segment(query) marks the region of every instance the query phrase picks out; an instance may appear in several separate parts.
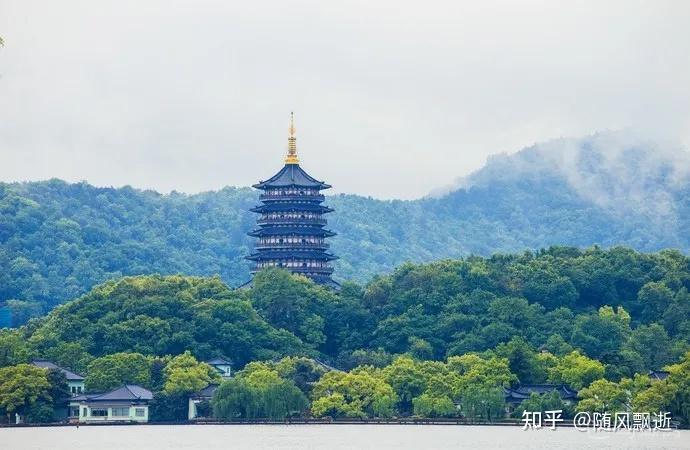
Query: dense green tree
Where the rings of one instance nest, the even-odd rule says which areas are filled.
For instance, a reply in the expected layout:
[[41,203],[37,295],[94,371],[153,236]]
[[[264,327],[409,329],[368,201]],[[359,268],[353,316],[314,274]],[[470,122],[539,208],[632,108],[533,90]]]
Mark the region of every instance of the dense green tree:
[[149,414],[151,421],[156,422],[179,422],[187,420],[188,416],[188,395],[183,392],[176,392],[170,393],[162,391],[155,393],[153,399],[150,403]]
[[77,342],[60,342],[56,345],[44,350],[43,356],[61,367],[69,369],[77,373],[81,374],[85,373],[89,363],[94,359],[84,348],[82,344]]
[[151,359],[139,353],[116,353],[95,359],[89,364],[85,381],[87,391],[104,391],[118,387],[127,384],[133,384],[140,385],[144,387],[151,387]]
[[250,295],[252,303],[259,313],[270,323],[277,328],[291,331],[305,342],[315,347],[324,343],[326,339],[324,332],[325,322],[321,315],[323,302],[330,300],[331,292],[327,289],[309,282],[307,278],[291,274],[285,270],[269,269],[257,274],[254,278]]
[[19,364],[19,365],[0,368],[0,411],[4,412],[9,422],[12,415],[16,413],[24,415],[30,412],[32,408],[41,407],[41,411],[33,410],[34,414],[42,420],[46,417],[45,410],[41,405],[51,404],[53,399],[50,395],[52,387],[48,377],[48,371],[29,364]]
[[605,369],[601,362],[589,358],[576,351],[571,352],[571,353],[559,358],[556,364],[548,370],[548,377],[550,382],[555,383],[563,383],[576,390],[579,390],[590,385],[593,381],[603,378]]
[[663,326],[655,323],[647,326],[643,325],[633,330],[626,346],[631,351],[638,355],[642,359],[643,365],[638,371],[658,369],[673,361],[674,356],[681,356],[672,354],[673,350],[672,342]]
[[165,380],[163,391],[168,394],[190,394],[200,390],[213,382],[218,383],[222,380],[216,369],[205,363],[201,363],[195,359],[188,350],[184,353],[173,357],[164,368]]
[[313,399],[311,410],[316,417],[328,416],[333,417],[392,417],[395,412],[395,408],[398,398],[392,387],[384,380],[370,371],[364,371],[343,372],[333,371],[324,375],[315,386],[312,395]]
[[637,295],[637,299],[639,303],[640,314],[638,319],[644,323],[649,323],[658,319],[663,313],[673,302],[674,296],[674,292],[670,289],[662,282],[649,282],[640,289]]
[[275,365],[275,369],[281,378],[292,381],[307,397],[311,392],[313,385],[328,371],[322,365],[311,359],[304,357],[287,357],[278,361]]
[[463,392],[461,400],[461,408],[464,416],[471,419],[481,419],[489,421],[493,421],[504,418],[505,406],[504,391],[498,387],[488,387],[476,385],[472,385],[467,387]]
[[0,329],[0,367],[4,367],[29,362],[31,358],[35,355],[35,350],[28,344],[20,331],[7,329]]
[[396,392],[399,403],[400,410],[404,412],[410,412],[413,406],[412,401],[426,390],[426,381],[421,365],[417,364],[411,357],[398,357],[388,366],[383,369],[382,374],[385,380]]
[[308,403],[307,399],[294,383],[280,377],[277,372],[266,367],[256,367],[246,371],[240,372],[233,378],[222,383],[214,394],[212,402],[213,412],[215,417],[228,420],[244,418],[267,418],[278,420],[297,414],[301,414],[307,409]]
[[580,399],[577,405],[577,411],[598,412],[608,412],[612,413],[626,411],[628,407],[627,403],[628,397],[622,387],[617,383],[602,379],[594,381],[587,387],[580,390],[578,394]]
[[519,337],[515,337],[507,343],[498,345],[495,350],[495,354],[500,357],[507,359],[509,364],[510,370],[517,377],[520,382],[524,384],[543,383],[547,379],[547,374],[539,362],[536,354],[528,342]]
[[458,410],[450,397],[446,396],[435,396],[425,393],[413,399],[414,409],[414,414],[423,417],[453,417],[458,415]]
[[687,352],[677,364],[670,365],[667,368],[670,373],[668,377],[662,381],[652,382],[647,389],[639,391],[634,397],[632,402],[635,411],[645,411],[653,413],[668,411],[685,426],[690,426],[690,352]]
[[608,306],[602,306],[596,314],[592,314],[579,316],[576,320],[572,338],[573,345],[581,349],[589,357],[605,361],[612,359],[619,353],[630,332],[630,316],[621,306],[615,310]]
[[[29,343],[42,354],[62,357],[60,343],[78,344],[88,355],[99,356],[120,352],[130,352],[162,356],[180,354],[189,348],[199,359],[221,354],[232,354],[235,362],[240,366],[252,359],[268,359],[302,351],[306,348],[296,336],[284,330],[277,330],[260,317],[240,291],[232,291],[217,278],[206,279],[176,276],[147,276],[143,277],[129,277],[101,285],[88,294],[68,304],[58,308],[31,332]],[[85,352],[80,358],[90,359]]]

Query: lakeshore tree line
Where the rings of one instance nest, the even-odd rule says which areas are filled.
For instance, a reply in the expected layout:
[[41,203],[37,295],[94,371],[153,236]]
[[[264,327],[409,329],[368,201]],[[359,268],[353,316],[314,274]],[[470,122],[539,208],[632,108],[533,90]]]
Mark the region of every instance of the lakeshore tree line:
[[[0,409],[5,417],[17,411],[35,421],[49,421],[48,409],[67,394],[60,375],[26,364],[38,356],[85,375],[87,389],[97,391],[128,383],[139,384],[156,392],[150,415],[154,421],[184,419],[187,395],[221,379],[203,360],[221,355],[232,360],[237,370],[233,378],[222,382],[211,402],[200,409],[206,415],[226,419],[310,415],[318,417],[458,417],[497,420],[504,412],[503,387],[535,383],[563,383],[580,392],[574,406],[563,405],[558,395],[532,396],[515,410],[565,409],[567,416],[577,411],[669,411],[687,427],[690,416],[690,259],[673,249],[647,255],[620,246],[609,250],[554,247],[537,252],[401,265],[389,275],[375,276],[367,285],[345,282],[338,293],[276,268],[257,274],[252,289],[232,290],[217,277],[138,276],[109,281],[21,327],[0,330]],[[664,381],[650,381],[647,372],[665,368],[670,374]]]

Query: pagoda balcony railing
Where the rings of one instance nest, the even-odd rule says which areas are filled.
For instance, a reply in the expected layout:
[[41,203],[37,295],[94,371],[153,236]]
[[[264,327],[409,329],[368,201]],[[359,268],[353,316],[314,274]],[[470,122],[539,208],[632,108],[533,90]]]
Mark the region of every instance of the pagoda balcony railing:
[[328,220],[321,218],[289,218],[286,217],[282,218],[261,218],[257,219],[257,225],[272,224],[305,224],[326,225]]
[[[298,267],[276,266],[269,266],[272,267],[276,267],[288,270],[295,273],[317,273],[321,275],[326,274],[331,274],[335,271],[333,267]],[[264,267],[260,268],[256,266],[252,266],[250,270],[252,274],[269,267]]]
[[257,243],[255,246],[256,249],[282,248],[291,249],[326,249],[330,248],[330,244],[326,243],[290,243],[284,242],[282,243]]
[[274,194],[264,193],[259,196],[259,200],[295,200],[316,201],[321,202],[325,201],[325,196],[322,194]]

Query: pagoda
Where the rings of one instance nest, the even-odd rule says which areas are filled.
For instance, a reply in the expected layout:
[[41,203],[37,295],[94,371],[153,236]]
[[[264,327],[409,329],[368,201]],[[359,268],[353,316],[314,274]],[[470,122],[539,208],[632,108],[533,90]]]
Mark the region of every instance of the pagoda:
[[255,252],[246,258],[253,261],[251,268],[252,275],[266,267],[279,267],[308,277],[318,283],[338,287],[337,283],[331,279],[333,268],[329,262],[339,258],[328,252],[329,245],[325,239],[337,234],[325,228],[327,223],[323,215],[334,210],[323,204],[325,198],[321,191],[332,187],[322,181],[316,180],[300,167],[297,152],[293,114],[291,112],[287,154],[284,167],[268,180],[257,183],[253,187],[262,191],[259,197],[262,204],[250,210],[261,215],[257,220],[257,228],[247,234],[257,238]]

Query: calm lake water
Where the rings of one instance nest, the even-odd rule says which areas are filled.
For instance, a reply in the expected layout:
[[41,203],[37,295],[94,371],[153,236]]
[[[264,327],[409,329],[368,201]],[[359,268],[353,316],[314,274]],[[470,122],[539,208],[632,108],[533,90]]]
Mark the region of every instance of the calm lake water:
[[538,449],[690,449],[690,431],[629,433],[581,432],[571,428],[552,430],[524,431],[519,427],[404,425],[191,425],[187,426],[99,426],[28,428],[0,428],[0,449],[14,450],[23,449],[78,450],[190,449],[194,450],[221,449],[323,449],[334,450],[357,449],[393,449],[398,450],[479,448],[488,450],[525,448]]

